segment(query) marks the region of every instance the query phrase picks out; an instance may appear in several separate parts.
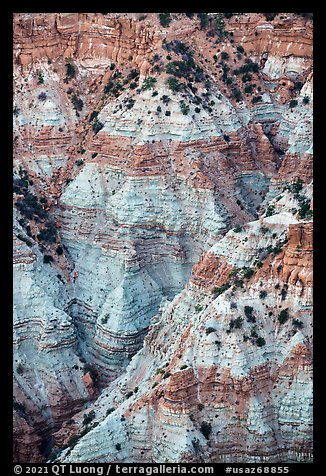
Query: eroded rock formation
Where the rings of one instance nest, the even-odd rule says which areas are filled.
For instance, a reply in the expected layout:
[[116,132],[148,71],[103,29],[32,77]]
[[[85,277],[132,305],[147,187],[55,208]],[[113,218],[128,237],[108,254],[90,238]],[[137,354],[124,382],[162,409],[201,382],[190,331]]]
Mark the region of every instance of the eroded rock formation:
[[48,458],[74,462],[263,461],[310,461],[312,457],[311,407],[312,327],[311,321],[312,293],[312,22],[309,14],[278,14],[272,19],[263,14],[234,14],[221,20],[220,14],[209,14],[206,26],[197,18],[175,13],[169,27],[161,27],[157,14],[43,14],[14,15],[14,245],[14,358],[15,461],[41,461]]

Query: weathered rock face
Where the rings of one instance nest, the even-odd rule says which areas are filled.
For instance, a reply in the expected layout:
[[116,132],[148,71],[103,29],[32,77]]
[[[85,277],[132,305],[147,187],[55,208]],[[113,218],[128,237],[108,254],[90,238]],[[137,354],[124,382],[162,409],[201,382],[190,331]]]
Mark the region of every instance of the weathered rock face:
[[[312,170],[312,21],[295,14],[279,14],[270,22],[261,14],[234,15],[225,21],[225,36],[213,32],[213,16],[205,29],[197,19],[176,13],[169,29],[162,29],[155,14],[18,14],[14,15],[15,151],[15,295],[15,457],[16,461],[41,460],[66,445],[70,446],[58,458],[64,461],[261,461],[311,460],[311,337],[312,239],[310,207]],[[94,410],[95,422],[82,425],[86,407]]]
[[[14,381],[15,438],[17,441],[14,447],[16,461],[40,460],[45,457],[40,453],[46,451],[46,445],[53,431],[58,428],[94,396],[93,385],[86,385],[83,379],[86,371],[77,354],[77,340],[72,319],[66,312],[70,297],[70,286],[48,264],[44,264],[39,250],[25,234],[21,226],[17,223],[14,229],[15,235],[14,260]],[[31,247],[26,246],[24,238]]]
[[[199,265],[194,268],[194,273],[184,291],[171,302],[166,304],[151,326],[145,340],[145,347],[132,360],[125,373],[97,401],[95,406],[97,426],[81,439],[72,450],[64,453],[64,461],[129,461],[133,462],[204,461],[307,461],[311,459],[312,366],[311,279],[311,223],[299,223],[289,211],[246,224],[242,233],[231,231],[214,245]],[[279,251],[267,251],[264,259],[262,250],[276,249],[281,239],[283,245]],[[105,412],[112,407],[116,409],[105,419]],[[231,272],[226,273],[226,265],[217,266],[228,261]],[[212,284],[220,284],[212,290]],[[115,448],[119,442],[121,450]],[[202,272],[206,280],[200,278]]]

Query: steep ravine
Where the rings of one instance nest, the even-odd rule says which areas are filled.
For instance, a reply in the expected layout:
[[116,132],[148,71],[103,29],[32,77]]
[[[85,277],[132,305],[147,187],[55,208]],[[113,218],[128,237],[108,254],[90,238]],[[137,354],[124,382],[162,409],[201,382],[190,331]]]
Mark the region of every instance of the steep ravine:
[[14,461],[40,461],[57,457],[59,461],[149,461],[308,461],[312,460],[311,400],[312,212],[312,22],[309,14],[278,14],[270,20],[263,14],[231,14],[218,29],[215,14],[209,14],[207,27],[195,16],[175,13],[169,27],[161,27],[157,14],[39,14],[14,15],[14,398]]

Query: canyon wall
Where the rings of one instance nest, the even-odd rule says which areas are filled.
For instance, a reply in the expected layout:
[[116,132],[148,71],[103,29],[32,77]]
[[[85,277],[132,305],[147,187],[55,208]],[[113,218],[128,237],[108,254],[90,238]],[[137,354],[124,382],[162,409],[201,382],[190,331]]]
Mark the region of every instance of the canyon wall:
[[[311,461],[311,391],[312,115],[312,19],[298,14],[278,14],[270,21],[262,14],[232,14],[219,29],[215,14],[209,14],[206,27],[198,18],[174,13],[170,26],[162,27],[157,14],[37,14],[14,15],[14,299],[14,361],[15,461],[37,461],[57,457],[61,461],[157,461]],[[85,424],[89,410],[94,421]]]

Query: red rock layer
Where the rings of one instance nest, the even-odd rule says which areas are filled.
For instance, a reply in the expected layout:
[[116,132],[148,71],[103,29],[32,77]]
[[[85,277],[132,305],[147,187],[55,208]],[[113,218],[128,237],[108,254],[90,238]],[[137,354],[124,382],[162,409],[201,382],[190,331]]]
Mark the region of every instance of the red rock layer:
[[225,284],[229,281],[229,276],[230,272],[235,268],[229,264],[226,259],[223,258],[210,253],[206,253],[196,264],[193,268],[191,277],[190,282],[200,287],[208,289],[221,286]]
[[313,40],[312,21],[295,14],[281,14],[271,21],[266,20],[265,16],[260,14],[251,14],[249,15],[236,15],[227,21],[227,30],[233,32],[235,43],[241,43],[246,51],[261,54],[268,52],[269,55],[282,56],[312,57]]
[[306,223],[289,224],[288,242],[281,252],[274,258],[269,256],[262,268],[258,270],[253,279],[257,281],[268,279],[269,275],[276,279],[281,280],[282,283],[287,283],[293,285],[301,285],[302,291],[306,288],[311,288],[313,283],[313,252],[312,247],[313,225],[311,221]]
[[55,60],[62,55],[66,58],[78,56],[80,60],[100,58],[104,60],[109,58],[116,62],[123,61],[132,61],[141,68],[146,67],[144,55],[151,49],[155,33],[149,31],[143,23],[135,21],[129,18],[114,18],[102,14],[82,13],[65,13],[53,14],[16,14],[14,24],[14,42],[16,46],[15,57],[16,63],[24,67],[41,60]]

